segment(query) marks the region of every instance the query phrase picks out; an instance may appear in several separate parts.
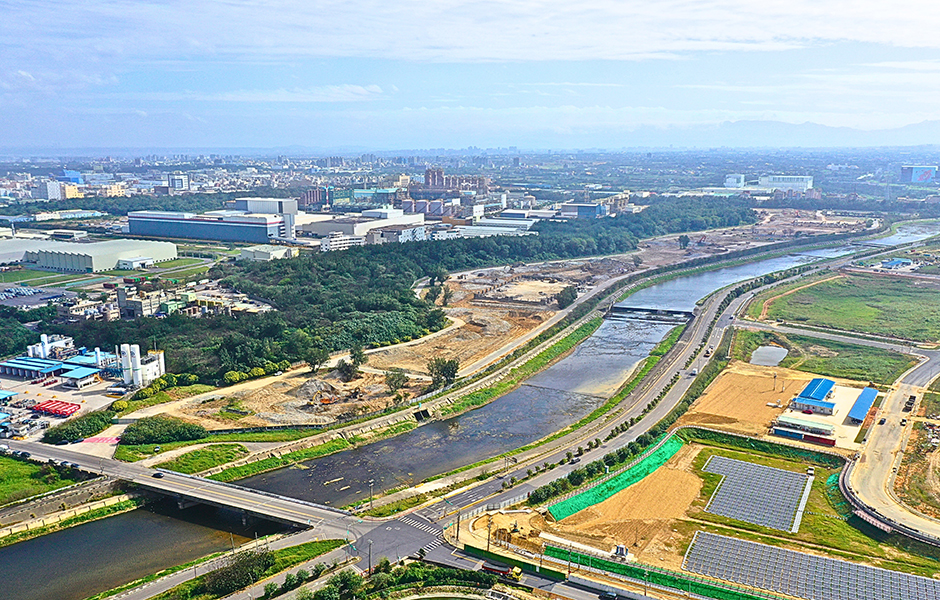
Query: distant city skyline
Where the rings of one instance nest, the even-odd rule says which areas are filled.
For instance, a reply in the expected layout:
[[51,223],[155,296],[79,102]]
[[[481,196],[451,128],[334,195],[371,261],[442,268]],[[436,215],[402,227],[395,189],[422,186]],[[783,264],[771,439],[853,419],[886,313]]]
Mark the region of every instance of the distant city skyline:
[[843,146],[928,144],[940,141],[940,40],[935,34],[940,12],[933,4],[913,2],[903,8],[869,0],[854,3],[797,1],[752,3],[742,0],[690,3],[674,0],[565,3],[552,0],[492,3],[457,1],[385,3],[373,0],[181,2],[99,0],[93,3],[0,1],[5,17],[0,26],[0,149],[59,148],[283,148],[374,150],[516,146],[528,149],[738,146]]

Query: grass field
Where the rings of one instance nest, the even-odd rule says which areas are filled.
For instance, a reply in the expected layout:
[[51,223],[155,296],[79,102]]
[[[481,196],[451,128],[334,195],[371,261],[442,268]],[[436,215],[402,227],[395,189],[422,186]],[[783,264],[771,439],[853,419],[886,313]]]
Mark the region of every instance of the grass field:
[[48,271],[42,271],[27,269],[23,269],[21,270],[17,270],[0,272],[0,283],[12,283],[34,279],[48,277],[53,274]]
[[42,476],[42,464],[0,456],[0,506],[25,498],[55,490],[78,482],[79,480],[57,475]]
[[940,340],[940,288],[930,284],[884,277],[851,275],[804,289],[768,302],[768,317],[775,320],[814,325],[925,342]]
[[825,376],[888,384],[892,383],[916,362],[913,357],[887,350],[799,335],[786,335],[774,332],[739,330],[736,334],[732,354],[735,359],[749,361],[754,350],[760,346],[775,344],[788,349],[789,353],[778,366]]
[[[290,429],[288,430],[235,433],[213,435],[197,440],[159,444],[129,445],[118,445],[113,458],[126,462],[135,462],[174,449],[198,444],[211,443],[238,442],[284,442],[293,441],[321,433],[315,429]],[[159,453],[155,448],[160,448]]]
[[198,473],[220,465],[226,464],[248,454],[248,450],[241,444],[218,444],[188,452],[172,460],[156,465],[158,467],[186,474]]
[[156,264],[155,267],[161,269],[182,267],[201,263],[203,259],[193,258],[178,258],[169,261],[161,262]]

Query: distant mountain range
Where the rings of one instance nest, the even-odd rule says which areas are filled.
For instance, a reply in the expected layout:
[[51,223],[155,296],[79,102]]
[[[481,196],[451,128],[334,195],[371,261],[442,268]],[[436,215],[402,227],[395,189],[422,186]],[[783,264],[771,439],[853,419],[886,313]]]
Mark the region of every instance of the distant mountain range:
[[[528,133],[517,140],[493,142],[494,147],[512,144],[522,153],[552,150],[556,152],[583,149],[594,151],[633,149],[751,148],[842,148],[940,146],[940,121],[926,121],[897,128],[866,131],[847,127],[834,127],[813,123],[793,124],[776,121],[729,121],[717,124],[682,126],[642,126],[622,129],[612,128],[602,133],[584,132],[561,134]],[[250,156],[323,156],[331,154],[357,155],[366,151],[386,155],[424,155],[445,153],[439,144],[428,143],[427,149],[410,148],[388,149],[355,144],[315,147],[292,144],[275,147],[213,147],[183,146],[168,148],[91,147],[75,148],[0,146],[0,159],[14,157],[119,156],[168,155],[177,154],[200,155],[216,154]],[[467,154],[477,154],[485,152],[482,148],[475,148]],[[476,141],[477,146],[487,146]]]

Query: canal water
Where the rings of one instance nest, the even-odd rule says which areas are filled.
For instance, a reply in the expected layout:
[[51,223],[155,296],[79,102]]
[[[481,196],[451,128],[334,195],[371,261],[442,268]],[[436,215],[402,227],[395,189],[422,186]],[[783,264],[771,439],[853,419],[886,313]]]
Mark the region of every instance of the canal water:
[[[483,407],[444,421],[433,422],[401,435],[291,467],[241,480],[240,485],[336,506],[343,506],[367,500],[369,496],[369,480],[373,480],[376,494],[401,485],[412,485],[425,479],[490,457],[540,439],[584,417],[608,398],[627,380],[636,366],[673,327],[674,323],[617,318],[608,320],[570,355],[529,380],[517,389]],[[842,247],[795,254],[679,278],[638,291],[620,304],[624,306],[692,311],[698,299],[732,283],[817,260],[848,254],[853,249]]]
[[85,524],[0,549],[0,564],[3,568],[3,591],[0,597],[18,600],[80,600],[164,569],[191,561],[206,555],[231,549],[233,542],[236,547],[254,538],[256,532],[259,536],[279,530],[280,526],[261,521],[250,522],[247,527],[242,526],[240,516],[234,512],[199,506],[181,511],[167,502]]

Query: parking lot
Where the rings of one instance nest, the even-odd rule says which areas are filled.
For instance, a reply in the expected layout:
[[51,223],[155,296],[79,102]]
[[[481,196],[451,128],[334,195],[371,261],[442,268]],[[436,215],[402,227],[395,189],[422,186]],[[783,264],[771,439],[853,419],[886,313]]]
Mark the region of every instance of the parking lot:
[[[75,414],[79,415],[108,406],[114,399],[106,396],[104,390],[115,382],[105,380],[86,387],[80,390],[64,386],[64,379],[58,378],[58,383],[46,386],[26,380],[7,376],[0,376],[0,389],[18,393],[9,399],[4,406],[0,406],[0,412],[11,414],[11,422],[15,423],[31,417],[33,413],[26,405],[31,401],[36,404],[49,400],[56,400],[80,405],[81,409]],[[43,415],[35,421],[47,421],[53,427],[66,419],[49,415]],[[30,433],[29,437],[38,437],[42,430],[37,427]]]

